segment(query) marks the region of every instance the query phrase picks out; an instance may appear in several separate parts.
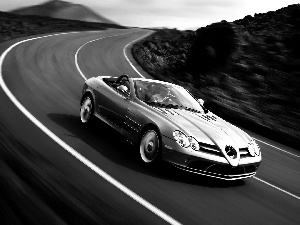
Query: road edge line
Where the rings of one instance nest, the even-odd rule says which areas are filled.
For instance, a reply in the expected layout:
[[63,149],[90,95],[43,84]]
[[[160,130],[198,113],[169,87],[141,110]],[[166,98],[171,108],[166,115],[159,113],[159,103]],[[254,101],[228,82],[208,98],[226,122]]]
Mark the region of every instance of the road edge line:
[[103,39],[111,37],[113,37],[125,35],[133,33],[136,33],[134,32],[130,32],[128,33],[127,33],[116,35],[109,36],[100,38],[94,39],[85,43],[78,48],[75,54],[75,65],[77,68],[77,69],[82,77],[83,77],[84,80],[87,80],[86,76],[84,74],[80,68],[78,62],[78,55],[80,50],[86,45],[93,42]]
[[137,74],[143,78],[145,78],[134,66],[127,56],[126,53],[126,51],[127,47],[136,42],[148,36],[153,33],[155,32],[153,31],[151,31],[146,34],[142,36],[137,39],[132,41],[126,45],[123,49],[123,53],[126,59],[130,65],[134,70]]
[[297,155],[289,152],[280,148],[273,145],[267,143],[256,138],[254,138],[255,140],[267,145],[272,147],[276,149],[291,155],[296,157],[300,158],[300,156]]
[[272,184],[261,179],[255,176],[253,178],[259,181],[272,187],[280,191],[284,192],[284,193],[289,195],[299,200],[300,200],[300,197],[293,194]]
[[167,222],[176,225],[180,225],[180,223],[156,207],[148,202],[125,186],[105,172],[83,156],[70,146],[63,141],[45,126],[30,113],[16,98],[11,92],[6,85],[3,79],[2,70],[3,63],[6,56],[13,48],[23,43],[33,40],[49,37],[68,34],[73,33],[79,33],[77,32],[72,32],[68,33],[63,33],[41,36],[24,40],[16,43],[12,45],[1,54],[0,59],[0,85],[5,93],[9,98],[21,112],[54,141],[62,147],[73,156],[92,170],[107,181],[116,187],[128,196],[130,197]]

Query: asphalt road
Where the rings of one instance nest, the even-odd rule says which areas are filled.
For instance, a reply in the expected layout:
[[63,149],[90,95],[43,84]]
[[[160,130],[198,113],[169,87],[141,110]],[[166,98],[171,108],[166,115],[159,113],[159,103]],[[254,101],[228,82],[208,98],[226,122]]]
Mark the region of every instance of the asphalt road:
[[[277,189],[257,179],[253,178],[240,181],[222,181],[190,174],[165,166],[155,169],[148,168],[141,161],[137,152],[119,134],[103,123],[96,121],[89,128],[82,125],[79,116],[79,102],[84,81],[75,63],[75,55],[78,49],[83,46],[78,53],[78,65],[83,74],[88,78],[93,76],[106,75],[118,76],[124,73],[134,77],[139,77],[128,62],[123,53],[124,47],[129,43],[147,33],[147,30],[130,29],[126,30],[109,30],[105,31],[73,33],[46,37],[22,43],[11,50],[6,57],[3,63],[2,72],[3,78],[8,88],[21,104],[38,120],[61,139],[78,152],[121,183],[180,223],[185,224],[300,224],[300,192],[300,173],[299,152],[263,137],[250,133],[253,137],[294,154],[292,155],[258,141],[262,151],[263,160],[256,177],[281,189]],[[0,113],[0,120],[18,141],[38,152],[56,165],[68,178],[80,183],[92,191],[96,195],[113,208],[122,213],[128,222],[134,224],[162,224],[166,222],[109,183],[67,152],[30,121],[10,100],[1,88],[0,93],[1,108]],[[0,45],[1,55],[8,47],[22,39],[4,43]],[[129,48],[126,48],[127,55],[135,66]],[[145,78],[149,76],[137,66],[138,70]]]

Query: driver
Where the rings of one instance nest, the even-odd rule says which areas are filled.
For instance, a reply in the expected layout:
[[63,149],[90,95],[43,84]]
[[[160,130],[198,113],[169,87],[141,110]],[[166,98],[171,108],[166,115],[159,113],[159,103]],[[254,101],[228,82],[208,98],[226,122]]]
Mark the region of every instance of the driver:
[[127,87],[128,91],[130,90],[130,84],[128,80],[129,79],[123,78],[120,82],[120,86],[123,85]]
[[124,75],[126,74],[122,75],[119,77],[123,76],[120,81],[118,77],[118,80],[116,81],[117,87],[117,89],[121,91],[121,89],[124,93],[129,94],[130,92],[130,84],[128,78],[129,77]]

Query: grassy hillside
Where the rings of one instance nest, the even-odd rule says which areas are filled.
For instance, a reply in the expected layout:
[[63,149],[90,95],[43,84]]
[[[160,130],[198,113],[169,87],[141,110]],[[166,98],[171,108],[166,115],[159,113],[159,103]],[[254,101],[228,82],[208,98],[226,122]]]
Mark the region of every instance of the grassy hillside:
[[91,30],[101,30],[111,28],[119,28],[121,29],[126,27],[114,24],[100,23],[93,23],[80,21],[59,19],[52,18],[39,16],[28,16],[12,14],[13,13],[0,12],[0,42],[10,40],[15,38],[38,34],[58,32],[72,31]]
[[65,19],[78,20],[88,22],[96,22],[103,23],[116,24],[116,23],[96,13],[91,9],[85,6],[78,4],[74,4],[66,1],[56,0],[51,0],[41,4],[25,7],[11,11],[13,13],[21,15],[32,15],[45,16],[55,18]]
[[300,5],[296,4],[276,11],[263,14],[257,14],[253,17],[249,16],[231,23],[224,21],[200,28],[196,31],[159,30],[148,38],[134,45],[132,51],[135,58],[144,69],[157,79],[174,82],[187,87],[195,96],[203,98],[206,102],[207,107],[217,114],[245,128],[252,129],[275,140],[283,142],[299,149],[300,140],[300,40]]

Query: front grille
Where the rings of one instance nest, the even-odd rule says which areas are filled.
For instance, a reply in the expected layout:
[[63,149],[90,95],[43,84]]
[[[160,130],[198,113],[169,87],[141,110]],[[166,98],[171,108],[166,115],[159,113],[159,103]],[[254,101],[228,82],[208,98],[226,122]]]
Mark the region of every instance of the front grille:
[[244,174],[245,172],[244,166],[230,167],[232,166],[226,165],[221,165],[217,164],[213,166],[207,169],[209,170],[206,171],[219,174],[234,175]]
[[248,165],[233,167],[229,165],[220,164],[216,164],[212,162],[206,161],[198,160],[189,163],[186,168],[187,168],[191,171],[200,171],[207,172],[215,174],[231,175],[235,176],[236,175],[240,175],[244,174],[253,173],[257,171],[258,166],[256,165]]
[[195,170],[199,170],[206,171],[210,166],[214,165],[214,163],[207,161],[202,161],[198,160],[200,161],[196,161],[190,162],[187,166],[187,167],[192,169]]
[[222,156],[222,153],[219,151],[214,149],[206,148],[205,148],[201,146],[199,150],[200,151],[211,154],[219,156]]
[[239,150],[240,154],[240,158],[242,158],[251,157],[251,156],[248,150],[248,147],[244,147],[246,148],[240,148]]
[[245,166],[244,167],[245,173],[251,173],[256,171],[258,167],[257,165],[247,165]]
[[199,143],[200,148],[199,151],[215,155],[219,156],[223,156],[223,155],[215,145],[211,145],[202,143]]

